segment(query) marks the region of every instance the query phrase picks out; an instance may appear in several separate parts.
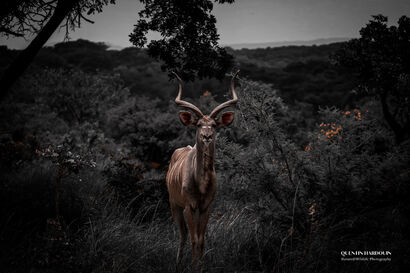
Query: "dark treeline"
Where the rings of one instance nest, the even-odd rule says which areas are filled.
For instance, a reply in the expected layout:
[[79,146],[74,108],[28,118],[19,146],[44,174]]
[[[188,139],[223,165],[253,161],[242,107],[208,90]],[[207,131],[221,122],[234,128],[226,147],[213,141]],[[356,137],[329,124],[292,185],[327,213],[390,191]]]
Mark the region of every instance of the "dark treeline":
[[[248,50],[250,49],[234,50],[228,48],[228,52],[235,57],[236,65],[241,68],[243,75],[252,80],[273,84],[275,89],[279,90],[281,96],[288,102],[302,101],[313,105],[317,111],[318,106],[334,106],[344,107],[354,102],[348,90],[352,90],[356,83],[351,72],[341,67],[334,66],[331,57],[344,43],[336,43],[327,45],[313,46],[294,46]],[[56,44],[52,47],[46,47],[42,49],[32,65],[32,71],[37,67],[64,68],[79,69],[88,73],[103,72],[113,74],[119,74],[125,85],[130,89],[132,93],[165,99],[171,97],[172,90],[167,76],[160,69],[160,64],[152,60],[144,49],[132,48],[127,48],[120,50],[109,50],[108,46],[103,43],[96,43],[85,40],[76,41]],[[204,80],[196,83],[186,95],[196,97],[206,90],[211,90],[214,95],[219,95],[223,92],[221,84],[215,80]],[[11,60],[17,56],[18,51],[12,51],[2,46],[1,51],[1,61],[0,65],[4,68]]]
[[251,50],[245,49],[232,51],[245,75],[249,75],[252,80],[260,81],[274,84],[274,87],[280,90],[280,94],[287,102],[292,104],[296,101],[312,104],[317,111],[318,106],[334,106],[343,107],[354,104],[353,95],[346,90],[351,90],[358,84],[353,76],[354,72],[340,66],[334,66],[333,54],[343,47],[344,43],[335,43],[333,44],[314,46],[292,46]]

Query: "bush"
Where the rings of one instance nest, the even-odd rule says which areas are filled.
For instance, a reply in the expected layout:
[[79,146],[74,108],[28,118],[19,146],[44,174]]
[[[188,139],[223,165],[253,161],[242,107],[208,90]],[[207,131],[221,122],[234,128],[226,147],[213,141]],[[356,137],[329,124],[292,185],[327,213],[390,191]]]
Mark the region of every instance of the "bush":
[[[235,127],[245,128],[243,145],[223,139],[218,146],[219,159],[218,164],[223,170],[220,175],[224,182],[224,194],[233,196],[243,206],[253,208],[257,216],[256,225],[261,227],[266,240],[277,244],[267,244],[261,250],[261,263],[272,271],[313,271],[320,266],[328,271],[338,266],[340,249],[393,249],[398,253],[402,252],[402,241],[410,239],[388,224],[392,221],[403,227],[408,224],[408,218],[403,216],[410,206],[401,193],[407,193],[409,189],[403,178],[407,179],[408,149],[409,142],[398,146],[393,146],[392,136],[388,131],[383,121],[376,118],[374,114],[365,109],[355,109],[351,111],[341,111],[335,108],[328,108],[318,111],[322,122],[311,132],[306,132],[310,141],[303,152],[284,132],[283,126],[279,121],[288,111],[279,98],[268,94],[275,94],[267,86],[244,81],[240,93],[240,117]],[[375,264],[363,263],[344,267],[356,270]],[[384,270],[391,270],[399,268],[399,263],[385,264]],[[396,214],[390,214],[389,210],[397,210]],[[379,234],[376,240],[374,234]]]

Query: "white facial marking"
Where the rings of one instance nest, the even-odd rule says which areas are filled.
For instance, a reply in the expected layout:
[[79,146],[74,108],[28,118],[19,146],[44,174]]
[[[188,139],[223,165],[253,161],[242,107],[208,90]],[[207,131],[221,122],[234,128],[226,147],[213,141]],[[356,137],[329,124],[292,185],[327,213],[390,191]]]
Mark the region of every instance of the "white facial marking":
[[202,126],[203,129],[208,129],[206,128],[211,129],[211,126]]

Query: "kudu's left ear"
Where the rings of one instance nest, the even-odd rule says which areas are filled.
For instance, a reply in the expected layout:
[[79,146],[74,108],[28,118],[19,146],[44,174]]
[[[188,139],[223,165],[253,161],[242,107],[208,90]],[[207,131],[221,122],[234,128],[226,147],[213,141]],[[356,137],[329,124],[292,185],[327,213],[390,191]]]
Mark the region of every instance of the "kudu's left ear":
[[230,111],[229,112],[225,112],[216,119],[215,120],[216,122],[218,127],[221,127],[229,125],[233,121],[234,117],[234,112]]
[[195,127],[197,122],[197,121],[191,113],[186,111],[180,111],[179,114],[180,119],[182,123],[186,126],[188,126]]

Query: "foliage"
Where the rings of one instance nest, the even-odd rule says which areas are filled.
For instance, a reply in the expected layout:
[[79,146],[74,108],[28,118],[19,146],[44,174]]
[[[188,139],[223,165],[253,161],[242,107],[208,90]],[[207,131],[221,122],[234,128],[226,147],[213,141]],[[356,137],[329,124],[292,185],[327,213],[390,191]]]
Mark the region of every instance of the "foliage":
[[313,116],[321,105],[344,107],[353,103],[355,98],[354,93],[345,94],[356,86],[356,82],[351,70],[340,66],[334,66],[329,57],[331,55],[343,46],[343,43],[332,43],[334,44],[307,46],[287,46],[272,48],[230,50],[229,52],[235,56],[235,60],[238,62],[243,75],[247,75],[249,79],[273,84],[281,96],[289,106],[300,103],[307,103],[313,106],[313,111],[308,115]]
[[16,168],[20,165],[26,161],[30,161],[35,157],[35,153],[39,146],[36,137],[30,134],[26,134],[20,130],[15,130],[12,134],[8,133],[3,133],[0,138],[0,165],[1,163],[0,171],[3,171],[9,168]]
[[126,208],[133,215],[140,214],[139,222],[151,221],[154,216],[159,217],[168,217],[168,213],[164,213],[168,208],[168,193],[165,184],[165,179],[154,169],[160,166],[154,161],[151,166],[145,166],[136,160],[129,157],[115,158],[111,157],[104,169],[103,173],[107,178],[107,185],[109,190],[112,194],[112,200],[117,200],[118,204]]
[[182,131],[183,127],[175,114],[177,111],[175,106],[173,105],[158,112],[160,100],[156,99],[152,100],[144,97],[130,99],[117,107],[113,108],[109,113],[108,126],[109,135],[123,143],[127,143],[136,157],[144,161],[149,162],[155,161],[162,165],[166,164],[175,147],[186,145],[193,141],[187,139],[186,130]]
[[[130,41],[136,46],[141,47],[147,44],[146,34],[150,31],[161,33],[162,39],[151,41],[148,45],[148,53],[153,57],[163,62],[161,69],[170,71],[175,70],[186,80],[193,80],[197,75],[199,78],[208,77],[218,77],[220,80],[232,64],[232,57],[223,48],[219,47],[217,42],[219,38],[215,25],[216,21],[215,17],[211,14],[213,8],[213,4],[211,0],[191,1],[167,0],[168,1],[156,0],[142,0],[141,2],[145,4],[145,9],[139,12],[140,18],[133,31],[130,35]],[[219,3],[231,3],[235,0],[218,0]]]
[[[319,106],[334,106],[343,107],[354,104],[357,97],[353,91],[345,94],[357,85],[351,69],[332,65],[329,55],[334,53],[344,45],[341,43],[313,46],[296,46],[248,50],[232,50],[228,48],[227,52],[234,56],[236,64],[249,79],[273,84],[289,107],[305,105],[306,113],[309,117],[315,116]],[[56,44],[52,47],[45,47],[38,54],[31,69],[34,71],[43,67],[78,69],[92,74],[107,73],[118,75],[131,93],[152,97],[157,97],[167,100],[174,95],[174,85],[170,84],[168,76],[161,71],[161,63],[150,58],[146,49],[130,48],[119,50],[108,50],[106,45],[83,40],[79,40]],[[197,80],[188,84],[184,94],[188,97],[197,97],[206,90],[210,90],[218,99],[226,93],[226,82],[221,82],[214,79],[205,79],[201,81]],[[0,66],[4,66],[15,52],[5,49],[3,53],[0,49]],[[191,92],[192,86],[197,93]]]
[[0,35],[10,36],[25,36],[29,34],[37,34],[43,27],[54,13],[69,2],[73,2],[73,8],[68,13],[64,25],[67,31],[67,36],[69,28],[73,30],[77,27],[80,27],[82,20],[90,22],[90,20],[84,17],[84,14],[90,15],[102,11],[102,7],[109,3],[114,4],[116,0],[82,0],[70,1],[64,0],[52,1],[53,0],[44,1],[39,0],[21,1],[5,0],[1,2],[0,7],[1,12],[0,15]]
[[21,91],[15,94],[19,102],[8,101],[0,106],[2,113],[15,113],[11,116],[2,114],[1,121],[3,130],[7,132],[32,132],[44,147],[50,144],[55,147],[66,140],[79,150],[85,150],[95,148],[98,142],[100,149],[102,144],[112,145],[112,140],[105,138],[103,125],[106,123],[108,110],[118,104],[129,96],[129,91],[123,87],[119,77],[101,74],[92,75],[79,71],[56,69],[46,69],[27,77],[25,82],[31,87],[23,86]]
[[[150,55],[164,62],[162,66],[163,70],[167,69],[183,71],[189,71],[186,79],[194,79],[196,74],[201,78],[205,76],[222,78],[224,74],[232,64],[232,56],[217,44],[218,37],[215,26],[216,20],[210,13],[213,7],[211,1],[207,0],[195,2],[143,0],[145,7],[138,15],[142,17],[139,21],[130,37],[130,41],[141,48],[146,42],[145,35],[151,30],[158,31],[164,38],[160,41],[153,41],[148,45]],[[0,34],[23,36],[29,31],[38,34],[31,42],[4,71],[0,79],[0,100],[9,95],[9,90],[23,74],[43,46],[59,26],[65,26],[67,36],[70,28],[80,27],[82,20],[92,22],[83,15],[86,11],[88,15],[103,11],[102,7],[109,3],[114,4],[115,0],[52,0],[48,1],[22,1],[16,2],[6,1],[0,14],[1,23]],[[86,58],[90,61],[105,63],[105,58],[93,59]],[[217,0],[218,3],[232,3],[234,0]],[[153,20],[147,22],[148,17]]]
[[343,49],[338,51],[335,57],[339,64],[355,70],[360,80],[359,90],[369,95],[378,95],[382,104],[384,117],[394,133],[398,142],[402,141],[410,136],[409,100],[410,54],[410,18],[406,16],[402,16],[398,21],[398,26],[387,26],[388,18],[382,15],[377,15],[364,27],[360,31],[361,38],[350,40]]
[[[330,269],[336,266],[334,257],[341,248],[352,249],[363,247],[359,242],[367,242],[366,247],[379,248],[389,240],[389,249],[400,249],[401,245],[400,240],[409,240],[407,237],[396,238],[397,230],[387,225],[391,220],[406,226],[407,220],[403,215],[410,205],[397,191],[408,193],[409,189],[402,176],[393,178],[388,173],[407,173],[405,165],[409,163],[408,143],[398,147],[391,145],[391,137],[384,125],[374,114],[366,109],[355,109],[351,111],[341,111],[334,108],[325,108],[319,111],[321,123],[308,134],[309,142],[304,151],[299,149],[285,133],[279,121],[287,110],[282,101],[266,86],[254,83],[242,81],[242,89],[238,95],[241,99],[239,107],[240,113],[236,126],[245,129],[242,135],[244,145],[224,139],[219,140],[219,168],[224,170],[221,175],[224,182],[222,194],[233,197],[239,204],[253,210],[263,235],[261,242],[278,242],[272,250],[272,244],[260,244],[260,263],[274,271],[284,270],[297,272],[302,269],[312,271],[318,267]],[[386,215],[386,211],[393,208],[401,212],[395,215]],[[368,229],[381,235],[377,241],[368,233]],[[392,236],[383,232],[383,228],[391,230]],[[328,249],[326,254],[319,252],[324,248]],[[379,218],[377,213],[385,214],[384,218]]]

